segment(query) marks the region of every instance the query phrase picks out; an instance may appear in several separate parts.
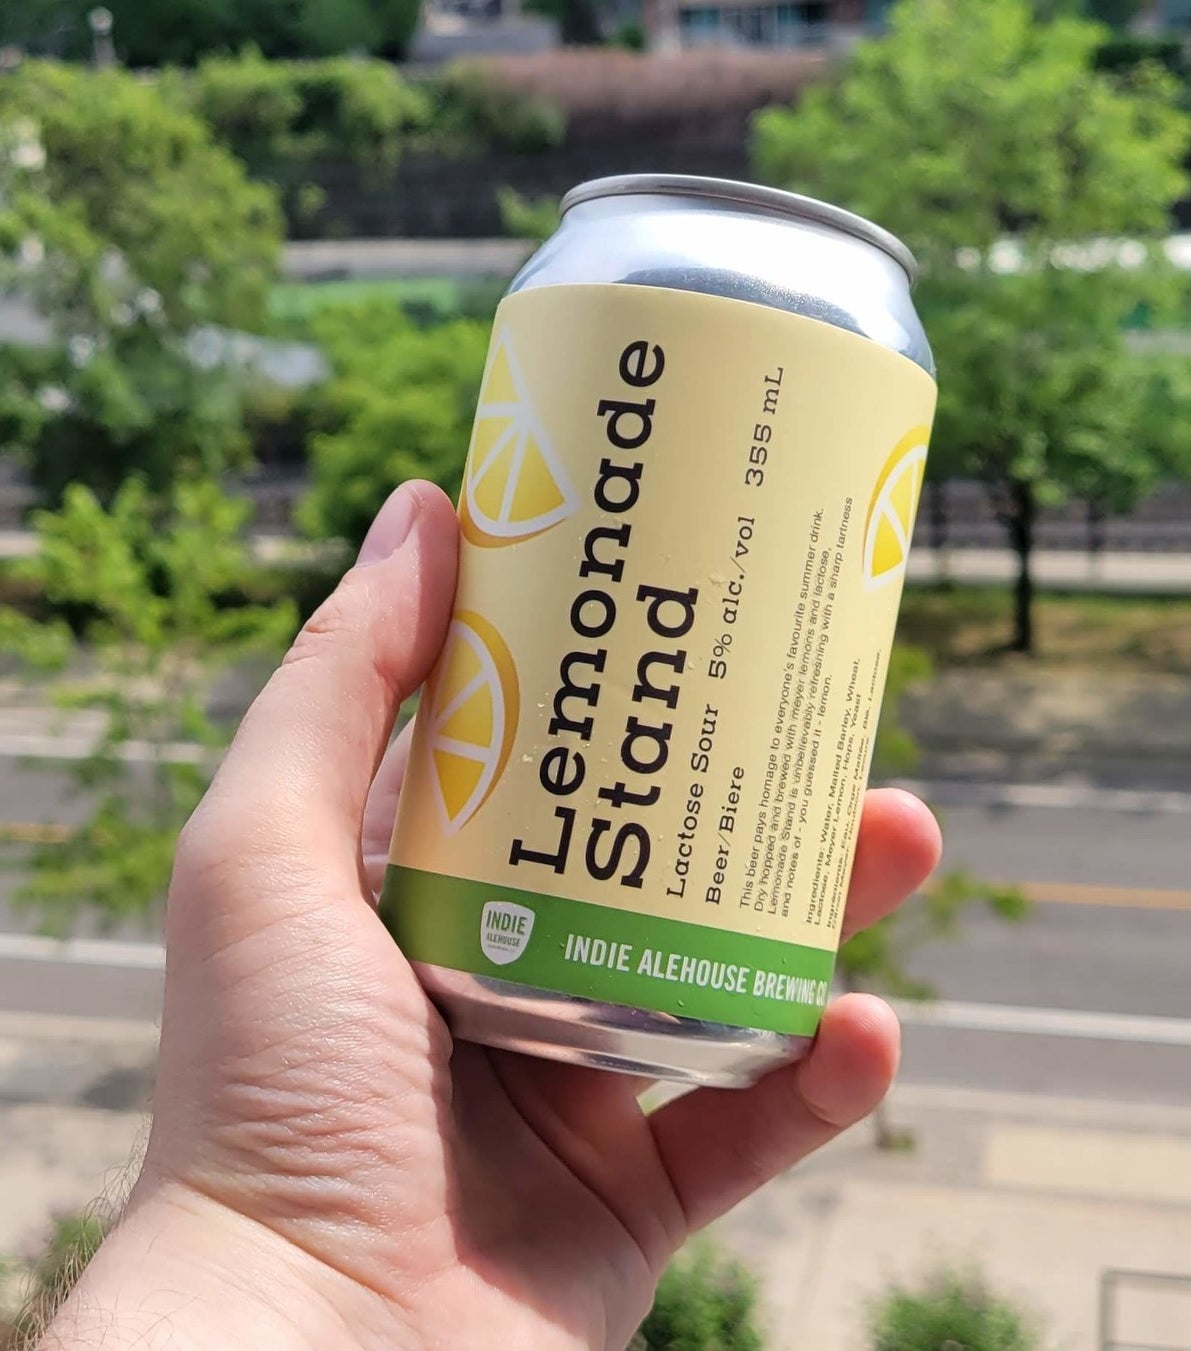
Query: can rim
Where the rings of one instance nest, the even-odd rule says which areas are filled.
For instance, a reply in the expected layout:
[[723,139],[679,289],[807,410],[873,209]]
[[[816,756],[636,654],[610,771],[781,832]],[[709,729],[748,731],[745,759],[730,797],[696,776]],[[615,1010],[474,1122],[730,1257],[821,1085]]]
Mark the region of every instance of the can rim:
[[795,219],[823,224],[876,246],[898,263],[912,284],[917,274],[917,263],[909,248],[893,234],[863,217],[840,207],[800,194],[741,181],[691,175],[657,174],[627,174],[599,178],[581,183],[566,193],[559,208],[564,215],[575,205],[605,197],[639,195],[664,195],[701,197],[759,207]]

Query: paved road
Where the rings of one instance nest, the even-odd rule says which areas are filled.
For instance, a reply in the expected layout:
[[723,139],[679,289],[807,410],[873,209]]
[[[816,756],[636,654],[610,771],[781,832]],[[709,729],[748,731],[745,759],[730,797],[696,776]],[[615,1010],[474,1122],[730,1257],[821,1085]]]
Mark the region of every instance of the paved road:
[[[1191,796],[1022,787],[1006,793],[958,787],[937,796],[960,800],[944,808],[946,866],[1001,880],[1036,884],[1041,894],[1062,898],[1037,905],[1028,923],[1015,927],[975,912],[956,940],[934,944],[916,954],[913,973],[935,984],[952,1025],[937,1026],[934,1013],[908,1010],[905,1069],[907,1081],[1115,1099],[1119,1097],[1191,1103],[1191,986],[1186,975],[1191,942],[1191,894],[1187,889],[1191,843]],[[161,977],[156,955],[140,933],[123,932],[131,946],[87,946],[67,956],[18,936],[26,925],[2,905],[13,877],[0,874],[0,1011],[150,1019],[157,1011]],[[76,811],[52,769],[17,768],[10,760],[7,774],[0,763],[0,820],[64,819]],[[1074,1011],[1057,1027],[1053,1010]]]

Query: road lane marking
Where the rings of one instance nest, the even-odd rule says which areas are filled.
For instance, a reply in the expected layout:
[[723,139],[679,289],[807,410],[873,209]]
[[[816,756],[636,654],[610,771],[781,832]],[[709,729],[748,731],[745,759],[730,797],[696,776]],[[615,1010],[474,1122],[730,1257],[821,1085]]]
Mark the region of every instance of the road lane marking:
[[17,1044],[29,1041],[51,1041],[55,1040],[78,1041],[97,1044],[142,1044],[150,1049],[156,1046],[158,1039],[158,1026],[156,1020],[131,1018],[0,1011],[0,1043]]
[[158,943],[130,941],[77,939],[63,940],[36,935],[0,933],[0,960],[10,960],[130,969],[164,970],[164,947]]
[[942,1028],[948,1030],[1058,1037],[1103,1041],[1117,1041],[1163,1045],[1191,1046],[1191,1019],[1090,1011],[942,1001],[928,1002],[896,1001],[893,1006],[903,1024],[909,1026]]
[[[894,1006],[903,1023],[910,1027],[932,1027],[948,1030],[1191,1046],[1191,1019],[1091,1011],[945,1001],[895,1001]],[[30,935],[0,934],[0,959],[157,971],[164,967],[164,947],[154,943],[105,940],[58,940]]]
[[74,832],[73,828],[61,823],[19,822],[0,822],[0,843],[38,844],[66,842]]
[[1191,911],[1191,891],[1069,883],[1046,883],[1030,882],[1019,885],[1021,890],[1029,901],[1046,904],[1060,904],[1129,909],[1181,910]]
[[989,783],[945,779],[935,780],[900,778],[890,781],[890,786],[902,788],[941,807],[962,806],[1032,810],[1092,810],[1142,815],[1159,814],[1191,814],[1191,793],[1164,790],[1118,789],[1074,784]]

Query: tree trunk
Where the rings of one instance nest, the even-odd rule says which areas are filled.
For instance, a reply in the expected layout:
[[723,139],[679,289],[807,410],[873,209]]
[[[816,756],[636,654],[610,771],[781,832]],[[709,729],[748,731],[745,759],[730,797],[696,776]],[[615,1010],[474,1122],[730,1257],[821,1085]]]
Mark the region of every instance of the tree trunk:
[[1032,554],[1034,549],[1037,508],[1032,485],[1023,481],[1015,481],[1010,485],[1011,513],[1009,523],[1010,540],[1018,562],[1018,571],[1014,591],[1014,632],[1010,650],[1029,654],[1034,651]]

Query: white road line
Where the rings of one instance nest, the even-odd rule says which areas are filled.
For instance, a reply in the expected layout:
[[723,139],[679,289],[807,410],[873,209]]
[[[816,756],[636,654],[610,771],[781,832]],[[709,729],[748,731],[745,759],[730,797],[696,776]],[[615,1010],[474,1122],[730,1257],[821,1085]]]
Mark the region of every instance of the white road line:
[[[33,733],[5,733],[0,736],[0,758],[72,761],[87,759],[96,753],[97,738],[76,736],[67,732],[60,735]],[[158,747],[142,741],[130,741],[117,749],[116,758],[133,763],[152,763],[160,760],[173,763],[201,763],[208,760],[214,761],[218,754],[205,747],[186,742],[168,742]]]
[[1191,1019],[1087,1011],[955,1002],[898,1002],[894,1006],[904,1025],[968,1031],[1139,1043],[1191,1046]]
[[899,1079],[892,1091],[891,1099],[895,1109],[970,1113],[977,1116],[1026,1118],[1034,1120],[1064,1121],[1081,1126],[1122,1126],[1147,1132],[1174,1131],[1191,1132],[1191,1105],[1152,1102],[1128,1097],[1117,1099],[1064,1096],[964,1087],[946,1084],[921,1083]]
[[96,1017],[76,1015],[19,1013],[0,1011],[0,1045],[37,1041],[81,1041],[94,1044],[142,1044],[150,1049],[157,1045],[159,1033],[156,1021],[114,1017]]
[[[908,1027],[940,1028],[949,1030],[1182,1046],[1191,1046],[1191,1018],[944,1001],[895,1001],[894,1006],[902,1022]],[[59,963],[116,969],[163,970],[165,948],[155,943],[80,939],[63,941],[32,935],[0,934],[0,960]]]
[[61,963],[122,969],[145,969],[156,970],[164,968],[164,948],[159,944],[148,942],[79,939],[61,940],[35,935],[10,934],[0,933],[0,959],[49,963]]
[[1164,791],[1101,788],[1088,785],[987,783],[952,780],[897,779],[893,784],[941,806],[977,806],[1064,810],[1095,810],[1137,814],[1191,814],[1191,793]]

